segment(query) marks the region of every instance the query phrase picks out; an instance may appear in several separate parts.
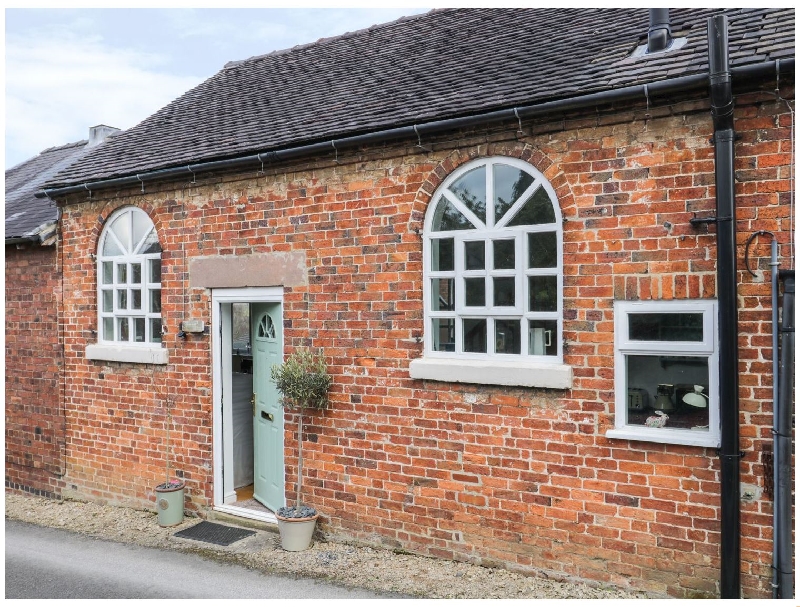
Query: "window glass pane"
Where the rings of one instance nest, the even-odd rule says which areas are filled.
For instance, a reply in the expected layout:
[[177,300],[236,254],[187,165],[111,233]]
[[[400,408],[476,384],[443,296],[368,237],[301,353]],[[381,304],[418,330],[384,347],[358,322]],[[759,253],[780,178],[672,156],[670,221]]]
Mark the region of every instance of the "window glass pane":
[[493,240],[494,264],[494,269],[515,269],[515,240]]
[[150,328],[151,326],[150,335],[150,342],[161,343],[162,339],[162,334],[161,319],[150,319]]
[[485,245],[484,241],[473,241],[464,243],[465,251],[465,268],[468,270],[480,270],[485,269]]
[[127,264],[123,263],[117,263],[117,278],[116,282],[119,284],[123,284],[127,283]]
[[148,261],[150,270],[149,275],[149,282],[157,284],[161,282],[161,259],[154,259]]
[[109,261],[102,262],[102,284],[113,284],[113,262]]
[[131,309],[137,310],[141,310],[142,306],[142,300],[141,293],[142,293],[140,289],[131,289]]
[[447,239],[431,239],[431,271],[454,271],[454,241],[451,237]]
[[[153,228],[152,222],[146,214],[144,213],[131,210],[133,229],[133,238],[132,240],[133,246],[138,247],[142,242],[144,238]],[[140,252],[138,249],[136,252]]]
[[486,180],[485,167],[481,166],[468,172],[451,185],[449,189],[484,223],[486,222]]
[[628,315],[629,321],[629,339],[639,341],[680,341],[703,342],[703,312],[695,313],[632,313]]
[[[250,336],[250,315],[249,304],[241,303],[232,303],[232,310],[233,338],[233,348],[235,353],[243,351],[246,353],[250,351],[251,347]],[[158,310],[150,310],[153,311],[160,311],[160,296],[159,301]]]
[[141,284],[141,263],[131,263],[131,284]]
[[157,234],[155,228],[153,228],[148,235],[143,244],[138,252],[139,254],[143,254],[160,253],[162,250],[158,241]]
[[455,295],[454,291],[455,279],[432,279],[432,310],[437,311],[451,311],[455,310]]
[[553,268],[557,267],[558,256],[557,247],[557,236],[555,232],[546,232],[542,233],[528,233],[528,268]]
[[495,164],[493,167],[494,176],[495,212],[495,221],[498,222],[514,203],[525,191],[533,182],[534,178],[529,174],[517,168],[508,165],[500,164]]
[[433,341],[433,351],[451,352],[455,351],[455,319],[436,318],[432,319]]
[[131,252],[131,224],[130,211],[117,217],[112,224],[110,228],[119,241],[123,248],[124,253],[128,253]]
[[121,289],[117,291],[117,308],[120,310],[126,310],[128,307],[127,289]]
[[557,323],[555,320],[530,320],[529,324],[528,353],[532,355],[536,355],[557,356],[557,351],[556,337]]
[[475,227],[466,217],[449,202],[443,195],[439,200],[432,224],[432,231],[437,232],[441,231],[462,230],[474,229]]
[[709,432],[709,415],[708,400],[709,370],[707,357],[640,355],[626,355],[628,424],[687,429],[704,432]]
[[145,342],[145,336],[146,318],[133,318],[134,328],[134,342]]
[[114,317],[104,317],[103,320],[103,339],[109,341],[114,341]]
[[486,353],[487,335],[487,319],[463,319],[463,328],[464,351],[469,352]]
[[485,277],[474,277],[472,278],[465,278],[465,305],[469,307],[484,307],[486,304],[486,298]]
[[543,187],[539,187],[524,204],[511,221],[506,225],[511,226],[534,225],[553,223],[555,222],[555,215],[552,203],[547,192]]
[[529,279],[529,311],[533,312],[544,311],[557,311],[557,276],[531,276]]
[[495,352],[501,354],[520,354],[520,320],[516,319],[512,320],[505,320],[497,319],[495,322]]
[[102,307],[103,312],[113,312],[113,290],[103,290],[102,293],[103,306]]
[[154,290],[150,290],[150,313],[161,313],[161,289],[156,289]]
[[127,317],[123,318],[118,318],[117,321],[118,337],[118,341],[130,341],[129,327],[128,318]]
[[513,277],[494,277],[494,306],[503,306],[501,307],[515,306],[515,285],[516,279]]
[[120,255],[124,254],[124,252],[115,239],[110,234],[106,234],[103,245],[102,254],[105,256],[113,256]]

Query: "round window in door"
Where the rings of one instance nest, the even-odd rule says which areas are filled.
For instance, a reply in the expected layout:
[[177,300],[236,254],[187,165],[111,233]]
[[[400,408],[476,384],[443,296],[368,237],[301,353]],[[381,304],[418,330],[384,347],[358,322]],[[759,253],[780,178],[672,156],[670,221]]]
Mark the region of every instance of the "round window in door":
[[274,322],[269,314],[266,314],[260,319],[257,330],[257,338],[269,340],[275,340],[276,336],[276,332]]

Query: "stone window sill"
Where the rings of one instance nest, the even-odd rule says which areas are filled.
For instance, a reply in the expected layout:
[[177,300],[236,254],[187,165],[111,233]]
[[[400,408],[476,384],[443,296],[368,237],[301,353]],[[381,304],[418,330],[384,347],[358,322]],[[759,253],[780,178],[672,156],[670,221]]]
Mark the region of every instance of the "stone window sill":
[[151,346],[136,346],[101,344],[91,344],[86,347],[85,357],[90,360],[164,365],[168,363],[168,350],[157,345]]
[[448,382],[521,387],[532,387],[562,389],[570,389],[572,385],[572,367],[561,363],[550,364],[526,361],[516,362],[485,360],[433,358],[423,358],[410,361],[409,372],[411,378]]

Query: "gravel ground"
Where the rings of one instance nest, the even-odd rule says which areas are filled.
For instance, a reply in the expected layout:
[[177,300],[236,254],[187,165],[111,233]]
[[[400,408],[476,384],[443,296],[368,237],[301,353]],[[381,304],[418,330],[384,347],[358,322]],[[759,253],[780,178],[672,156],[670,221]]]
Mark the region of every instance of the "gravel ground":
[[321,578],[346,586],[424,598],[477,599],[497,598],[504,599],[576,598],[625,599],[649,598],[647,594],[631,592],[609,587],[559,581],[462,563],[398,553],[389,550],[317,541],[307,551],[290,553],[281,550],[278,534],[263,530],[228,547],[174,538],[174,532],[197,524],[200,519],[187,517],[181,525],[169,528],[159,527],[156,513],[93,503],[54,500],[6,492],[5,498],[6,518],[80,533],[108,540],[200,554],[210,558],[234,563],[265,572]]

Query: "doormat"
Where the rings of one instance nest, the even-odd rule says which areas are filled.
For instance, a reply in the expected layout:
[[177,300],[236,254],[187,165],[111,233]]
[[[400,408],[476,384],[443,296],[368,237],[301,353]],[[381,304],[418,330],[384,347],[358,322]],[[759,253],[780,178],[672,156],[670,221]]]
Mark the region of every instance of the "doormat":
[[194,526],[180,531],[173,535],[176,537],[209,543],[223,546],[227,546],[244,538],[255,534],[255,531],[232,527],[206,521],[203,521]]

